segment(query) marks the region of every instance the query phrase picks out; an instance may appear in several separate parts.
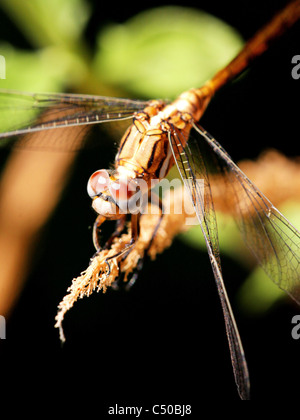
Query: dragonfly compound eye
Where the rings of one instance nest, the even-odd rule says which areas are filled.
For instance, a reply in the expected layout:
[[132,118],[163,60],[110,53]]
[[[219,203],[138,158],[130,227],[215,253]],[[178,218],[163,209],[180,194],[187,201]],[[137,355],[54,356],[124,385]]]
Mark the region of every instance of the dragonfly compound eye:
[[129,200],[136,191],[136,188],[135,184],[128,179],[127,178],[123,179],[122,178],[114,181],[111,181],[109,189],[111,195],[115,201],[116,202],[125,202]]
[[95,172],[94,172],[89,179],[87,186],[87,190],[90,197],[92,198],[107,190],[108,190],[110,182],[109,174],[107,170],[99,170]]

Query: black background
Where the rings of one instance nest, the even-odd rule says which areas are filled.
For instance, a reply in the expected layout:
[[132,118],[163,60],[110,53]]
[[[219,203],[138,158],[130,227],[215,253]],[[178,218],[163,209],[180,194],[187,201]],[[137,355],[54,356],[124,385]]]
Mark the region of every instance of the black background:
[[[7,339],[1,341],[5,376],[1,377],[8,395],[22,394],[29,405],[34,399],[56,407],[59,400],[64,400],[72,406],[89,404],[97,409],[101,419],[111,404],[144,406],[151,409],[151,404],[192,404],[193,412],[201,412],[204,405],[216,401],[239,400],[234,382],[220,306],[207,254],[188,247],[178,240],[154,262],[147,262],[137,282],[129,293],[110,290],[105,294],[95,294],[78,302],[65,318],[64,328],[67,340],[62,347],[59,341],[58,331],[53,328],[57,305],[64,295],[71,282],[87,265],[93,250],[90,228],[94,218],[88,197],[84,197],[87,179],[92,171],[108,164],[113,157],[114,152],[101,157],[82,154],[61,202],[46,228],[36,254],[36,261],[25,288],[7,324]],[[224,88],[213,101],[202,120],[202,125],[218,139],[235,160],[257,157],[263,149],[274,147],[291,157],[299,154],[299,115],[300,80],[292,80],[291,73],[293,56],[300,53],[300,29],[299,24],[276,43],[274,47],[258,60],[244,79]],[[287,300],[258,319],[235,312],[249,365],[253,400],[293,400],[299,392],[298,380],[299,375],[298,358],[300,343],[291,338],[291,319],[300,309]],[[284,5],[284,1],[223,1],[185,1],[183,5],[201,8],[223,19],[235,27],[247,39],[279,8]],[[110,22],[122,22],[149,5],[123,2],[110,6],[96,1],[90,1],[94,11],[85,34],[92,47],[100,26]],[[236,288],[246,276],[244,269],[228,258],[223,257],[224,276],[234,309]],[[21,47],[30,48],[12,23],[2,14],[1,38],[14,33],[14,43]],[[163,4],[151,1],[151,8]],[[174,1],[169,4],[183,4]]]

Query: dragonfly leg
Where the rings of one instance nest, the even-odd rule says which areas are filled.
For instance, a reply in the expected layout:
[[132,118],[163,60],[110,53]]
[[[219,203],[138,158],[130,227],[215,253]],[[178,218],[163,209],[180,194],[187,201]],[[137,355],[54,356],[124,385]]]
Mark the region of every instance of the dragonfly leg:
[[[109,260],[122,257],[123,261],[126,258],[134,246],[138,238],[140,229],[140,213],[131,216],[131,226],[132,236],[130,242],[125,246],[123,250],[116,254],[106,259],[105,261],[108,265]],[[114,232],[116,233],[118,229],[119,228]]]
[[154,205],[158,207],[160,211],[160,216],[158,221],[152,233],[152,236],[146,249],[145,250],[145,255],[151,247],[152,244],[156,234],[162,221],[163,215],[163,203],[159,196],[157,194],[153,194],[153,191],[151,194],[151,205]]
[[121,234],[124,229],[126,220],[126,216],[124,213],[124,217],[121,218],[117,220],[116,224],[116,228],[108,240],[105,244],[104,249],[108,249],[111,247],[113,240]]
[[99,240],[100,227],[106,219],[104,216],[99,215],[96,219],[93,226],[93,242],[96,249],[96,254],[100,252],[101,248],[101,246]]
[[[107,264],[108,268],[106,275],[110,275],[110,267],[109,260],[114,259],[119,259],[118,264],[119,268],[122,261],[124,261],[133,248],[139,236],[140,228],[140,213],[131,216],[131,228],[132,236],[130,241],[124,249],[118,253],[106,259],[105,262]],[[122,284],[122,289],[128,290],[132,286],[135,281],[135,278],[132,282],[132,278],[127,283],[121,282],[121,275],[111,286],[116,290],[120,289]],[[138,271],[139,269],[140,261],[137,266]],[[117,233],[118,227],[116,231]]]
[[[116,285],[116,289],[117,288],[122,284],[123,288],[127,291],[128,290],[133,286],[137,279],[141,270],[142,270],[144,263],[145,259],[149,249],[150,249],[156,234],[158,230],[162,220],[163,214],[163,205],[162,201],[157,194],[153,194],[153,191],[151,194],[151,205],[154,205],[158,207],[160,211],[160,216],[158,221],[152,233],[151,239],[150,239],[149,243],[145,249],[144,254],[144,256],[140,258],[136,267],[130,279],[130,280],[125,283],[124,282]],[[122,261],[126,258],[128,254],[122,258]],[[150,192],[149,195],[150,197]]]
[[107,220],[104,216],[99,215],[96,219],[93,226],[93,242],[96,249],[96,254],[100,252],[100,250],[104,249],[108,249],[110,248],[113,241],[116,237],[120,236],[125,226],[126,219],[126,215],[124,213],[124,217],[121,218],[117,220],[116,224],[116,228],[115,230],[107,241],[103,247],[102,248],[99,240],[100,232],[101,232],[100,227],[103,223],[103,222]]
[[[130,289],[138,278],[139,273],[142,269],[146,255],[152,244],[161,223],[163,215],[163,204],[161,200],[158,195],[151,193],[151,206],[155,206],[159,208],[160,213],[160,217],[153,230],[150,241],[144,251],[144,256],[140,258],[136,267],[129,281],[125,283],[122,281],[123,279],[121,275],[113,284],[113,289],[118,289],[121,287],[126,290]],[[140,221],[141,213],[131,215],[131,232],[132,236],[130,241],[124,249],[118,253],[110,257],[105,260],[108,268],[106,275],[108,276],[110,273],[110,265],[109,261],[112,259],[117,259],[120,268],[121,262],[125,260],[135,245],[135,244],[139,237],[140,231]],[[105,248],[109,248],[114,238],[120,235],[124,227],[125,221],[125,217],[117,221],[117,227],[115,231],[111,237],[106,243]]]

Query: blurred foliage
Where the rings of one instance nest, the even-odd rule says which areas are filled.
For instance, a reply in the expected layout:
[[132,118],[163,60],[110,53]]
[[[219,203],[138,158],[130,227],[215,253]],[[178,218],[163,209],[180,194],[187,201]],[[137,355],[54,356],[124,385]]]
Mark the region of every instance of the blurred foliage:
[[231,27],[209,14],[192,9],[172,6],[168,6],[145,11],[135,16],[125,24],[119,25],[111,25],[99,34],[95,66],[106,82],[119,85],[133,93],[144,97],[173,98],[183,91],[192,87],[198,87],[228,62],[238,51],[242,45],[241,37]]
[[257,316],[258,316],[270,309],[276,302],[286,297],[286,293],[274,284],[266,274],[260,267],[256,267],[250,274],[240,288],[238,292],[238,299],[239,309],[245,313]]
[[95,93],[110,94],[107,84],[114,88],[111,92],[124,92],[127,96],[171,98],[186,89],[198,86],[232,58],[242,45],[239,35],[228,25],[210,15],[193,9],[174,7],[164,7],[148,10],[137,15],[121,25],[111,25],[99,30],[97,45],[94,52],[82,36],[90,14],[88,4],[83,0],[66,0],[62,3],[57,0],[46,2],[42,0],[34,0],[27,2],[20,0],[0,0],[0,5],[15,23],[35,50],[23,52],[0,42],[0,52],[7,60],[7,79],[1,82],[1,87],[28,90],[73,90],[85,93]]
[[77,48],[80,44],[83,31],[90,15],[88,4],[83,0],[64,0],[64,2],[57,0],[46,1],[42,0],[32,0],[28,1],[20,0],[1,0],[1,6],[15,23],[32,44],[35,47],[40,48],[52,45],[62,46],[67,49]]
[[59,48],[55,47],[50,47],[33,51],[19,50],[8,44],[2,44],[0,47],[1,54],[6,58],[6,79],[0,82],[1,88],[13,89],[22,91],[45,92],[59,91],[69,83],[76,84],[85,68],[85,66],[77,56]]
[[[225,255],[247,269],[250,273],[244,283],[239,290],[238,297],[239,304],[245,313],[253,315],[258,315],[266,311],[276,302],[281,299],[286,297],[286,293],[281,290],[275,285],[261,268],[256,266],[256,261],[244,243],[236,225],[232,217],[218,212],[217,214],[220,249],[222,255]],[[181,235],[182,240],[192,247],[205,250],[206,246],[204,238],[202,234],[200,226],[195,226],[185,233]],[[280,210],[295,227],[300,227],[300,221],[299,202],[286,202]]]
[[57,0],[46,2],[42,0],[23,1],[17,0],[0,0],[0,6],[9,16],[32,46],[32,50],[20,50],[7,43],[0,42],[0,50],[6,61],[6,80],[1,80],[1,87],[5,88],[35,91],[58,91],[65,87],[76,85],[82,77],[86,77],[86,53],[88,49],[82,40],[82,34],[89,17],[88,8],[84,0],[67,0],[62,3]]
[[[258,315],[266,311],[275,303],[286,298],[286,293],[277,287],[260,267],[255,267],[239,290],[238,298],[240,307],[243,308],[243,311],[249,314]],[[295,202],[286,202],[280,209],[287,219],[298,229],[300,225],[300,221],[299,202],[293,201]],[[235,253],[230,246],[226,249],[232,252],[232,257],[234,258]]]

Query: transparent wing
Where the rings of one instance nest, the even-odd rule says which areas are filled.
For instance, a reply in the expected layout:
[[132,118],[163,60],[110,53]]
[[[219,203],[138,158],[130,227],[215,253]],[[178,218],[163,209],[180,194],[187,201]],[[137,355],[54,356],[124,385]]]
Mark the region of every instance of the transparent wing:
[[289,222],[257,188],[247,177],[231,159],[224,149],[218,144],[214,138],[205,131],[202,127],[195,125],[194,127],[213,151],[217,159],[217,164],[223,180],[224,196],[228,198],[228,203],[237,223],[239,229],[246,244],[254,254],[258,262],[275,284],[285,291],[300,305],[300,232],[294,227]]
[[37,131],[60,127],[86,125],[87,124],[96,124],[101,122],[126,119],[131,118],[134,112],[142,110],[148,103],[144,101],[96,96],[87,95],[65,94],[43,94],[25,93],[14,91],[4,90],[0,90],[0,146],[6,142],[2,139],[17,135],[31,133]]
[[174,129],[169,132],[169,140],[175,161],[177,166],[191,199],[204,236],[218,291],[221,302],[225,323],[231,358],[235,380],[240,395],[242,399],[249,399],[250,389],[249,374],[243,348],[238,330],[224,284],[221,269],[221,265],[219,253],[218,236],[217,226],[209,180],[208,169],[200,151],[197,140],[194,137],[190,136],[187,143],[181,132]]

